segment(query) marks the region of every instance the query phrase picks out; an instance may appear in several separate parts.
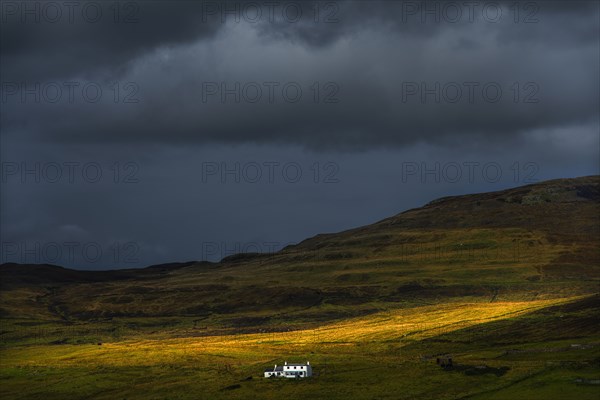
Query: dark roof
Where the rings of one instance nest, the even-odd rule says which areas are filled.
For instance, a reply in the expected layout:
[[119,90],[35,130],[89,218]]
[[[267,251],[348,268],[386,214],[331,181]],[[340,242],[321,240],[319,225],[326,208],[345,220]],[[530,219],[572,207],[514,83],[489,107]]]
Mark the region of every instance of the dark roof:
[[265,372],[274,372],[283,371],[283,366],[278,366],[274,368],[269,368],[265,369]]

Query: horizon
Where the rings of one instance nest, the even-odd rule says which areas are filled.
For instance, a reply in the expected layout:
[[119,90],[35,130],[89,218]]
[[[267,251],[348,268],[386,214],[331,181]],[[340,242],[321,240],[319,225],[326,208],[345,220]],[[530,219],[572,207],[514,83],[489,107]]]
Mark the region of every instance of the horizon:
[[[91,269],[69,267],[57,264],[45,263],[31,263],[13,262],[9,261],[0,263],[0,267],[7,265],[19,265],[46,266],[57,267],[69,270],[77,271],[96,272],[105,272],[144,269],[156,267],[166,267],[173,266],[177,267],[184,264],[197,264],[206,263],[214,265],[223,264],[226,259],[236,255],[247,254],[272,255],[284,251],[287,246],[295,246],[306,240],[310,239],[322,234],[327,235],[335,235],[345,231],[325,232],[320,232],[315,235],[307,237],[296,243],[289,243],[281,248],[263,252],[254,252],[252,251],[227,254],[217,260],[212,261],[208,260],[173,260],[162,263],[156,263],[132,268],[128,267],[105,269]],[[596,175],[589,175],[565,178],[554,178],[525,185],[515,186],[499,190],[488,192],[469,193],[451,196],[444,196],[429,200],[420,206],[398,211],[397,213],[376,221],[372,221],[365,225],[352,227],[346,230],[351,230],[378,223],[388,218],[410,211],[419,209],[433,202],[443,199],[481,194],[485,194],[498,192],[541,184],[546,184],[553,181],[577,179],[600,177],[600,174]]]

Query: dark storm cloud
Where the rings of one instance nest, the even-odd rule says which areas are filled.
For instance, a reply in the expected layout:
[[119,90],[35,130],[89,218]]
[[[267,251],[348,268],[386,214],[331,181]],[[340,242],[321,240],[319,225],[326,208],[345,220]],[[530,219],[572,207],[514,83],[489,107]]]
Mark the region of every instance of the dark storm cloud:
[[[3,106],[5,131],[36,135],[49,141],[192,143],[293,143],[315,148],[358,148],[368,146],[405,145],[419,140],[434,143],[449,143],[466,140],[492,142],[514,139],[540,129],[598,123],[598,4],[594,2],[524,2],[515,9],[514,3],[474,3],[470,8],[457,1],[460,17],[444,2],[275,2],[272,20],[269,8],[258,2],[262,18],[256,23],[249,3],[185,2],[140,2],[135,23],[114,23],[110,9],[99,23],[24,24],[11,16],[3,28],[2,42],[3,95],[10,92]],[[15,85],[23,82],[30,88],[41,82],[42,101],[35,103],[30,93],[24,103]],[[104,96],[96,103],[84,98],[79,90],[87,84],[101,87]],[[49,82],[65,92],[55,105],[42,98]],[[67,101],[65,81],[75,81],[78,86],[73,104]],[[299,87],[303,94],[297,102],[285,96]],[[256,90],[262,91],[258,102],[252,98]],[[302,17],[296,18],[299,5]],[[503,16],[496,18],[497,8]]]
[[[579,41],[597,42],[598,34],[597,21],[592,17],[598,13],[598,6],[592,1],[544,1],[540,2],[526,1],[517,2],[511,1],[496,2],[458,1],[392,1],[353,1],[343,2],[311,1],[302,3],[302,14],[311,18],[300,18],[297,23],[291,24],[284,18],[276,19],[274,23],[261,25],[260,30],[267,35],[299,42],[315,47],[325,47],[339,39],[362,30],[385,27],[397,33],[414,37],[430,37],[444,30],[464,28],[473,23],[519,21],[516,25],[502,31],[509,38],[526,41],[532,38],[532,30],[527,28],[529,24],[541,22],[552,29],[543,29],[544,36],[533,35],[533,38],[546,41],[562,40],[566,37],[566,42]],[[323,23],[313,24],[315,18]],[[565,24],[565,18],[570,22]]]
[[3,73],[12,78],[34,80],[67,78],[81,74],[92,76],[105,70],[123,69],[127,63],[158,46],[180,44],[212,37],[223,25],[214,15],[207,14],[202,2],[184,1],[156,2],[107,2],[89,1],[53,2],[57,7],[45,8],[44,2],[5,1],[2,6],[1,44]]

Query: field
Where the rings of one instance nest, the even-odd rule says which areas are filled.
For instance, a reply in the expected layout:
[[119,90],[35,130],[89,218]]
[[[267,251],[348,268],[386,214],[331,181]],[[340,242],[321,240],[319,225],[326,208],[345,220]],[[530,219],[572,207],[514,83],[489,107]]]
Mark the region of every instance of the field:
[[[14,399],[265,399],[295,398],[334,399],[418,399],[583,400],[600,398],[600,288],[600,194],[597,176],[548,182],[499,192],[441,199],[367,226],[333,234],[321,234],[272,254],[236,254],[215,263],[197,262],[154,266],[137,270],[103,271],[76,271],[49,265],[0,265],[0,397]],[[262,378],[264,369],[285,362],[312,362],[314,377],[300,380]],[[440,356],[452,355],[453,369],[442,369],[435,361]]]
[[[599,302],[597,296],[525,302],[461,303],[395,309],[307,330],[198,337],[148,339],[131,334],[130,339],[86,344],[33,344],[4,348],[1,363],[1,397],[17,399],[87,399],[229,399],[299,397],[309,396],[320,399],[402,399],[425,398],[453,399],[460,398],[487,399],[596,399],[599,393],[597,381],[600,371],[600,335],[593,315]],[[298,381],[262,378],[262,370],[285,361],[311,361],[315,374],[312,378]],[[445,370],[435,364],[436,355],[450,353],[454,361],[454,370]]]

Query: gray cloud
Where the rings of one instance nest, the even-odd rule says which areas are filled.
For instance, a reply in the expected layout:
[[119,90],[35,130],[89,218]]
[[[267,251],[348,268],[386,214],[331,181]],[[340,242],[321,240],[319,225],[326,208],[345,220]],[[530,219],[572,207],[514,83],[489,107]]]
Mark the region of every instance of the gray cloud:
[[[539,10],[521,9],[518,19],[535,18],[536,23],[513,22],[515,17],[508,3],[501,4],[503,19],[493,22],[475,7],[472,21],[467,13],[456,23],[447,22],[447,14],[425,14],[423,22],[420,12],[410,7],[423,7],[419,2],[336,3],[335,23],[316,23],[313,18],[315,4],[303,4],[303,18],[296,23],[280,18],[251,23],[241,14],[239,23],[230,14],[224,23],[212,3],[165,8],[165,3],[141,3],[138,24],[112,24],[109,19],[101,24],[47,26],[28,30],[13,23],[2,36],[9,44],[3,51],[3,81],[12,84],[25,81],[29,88],[41,81],[42,101],[36,105],[31,94],[23,105],[18,93],[9,96],[4,106],[9,115],[4,122],[8,132],[21,126],[47,140],[97,142],[154,142],[293,143],[315,148],[402,145],[416,141],[441,142],[451,135],[503,140],[534,130],[598,121],[598,45],[597,6],[584,1],[568,9],[556,2],[539,3]],[[92,104],[84,98],[79,89],[91,82],[104,90],[102,99]],[[59,85],[64,93],[56,105],[44,100],[43,90],[50,85]],[[64,81],[77,81],[74,103],[68,103]],[[425,7],[442,12],[444,4],[434,1]],[[119,101],[115,104],[113,80],[118,82]],[[35,59],[49,60],[46,68],[38,68]],[[303,91],[299,102],[292,102],[298,87]],[[330,3],[317,3],[322,15]],[[128,95],[140,102],[123,105]],[[222,94],[237,85],[237,95]],[[263,93],[255,103],[257,88]],[[35,81],[43,77],[60,79]]]
[[[54,22],[56,13],[51,9],[45,12],[43,2],[38,2],[28,5],[24,2],[5,2],[15,4],[14,9],[3,4],[4,18],[1,28],[2,61],[3,75],[9,79],[35,81],[71,78],[75,76],[97,77],[122,73],[130,62],[159,46],[175,45],[210,38],[223,26],[218,19],[204,17],[202,3],[186,1],[164,2],[133,2],[111,3],[85,0],[70,3],[74,6],[65,6],[63,2],[56,2],[61,17]],[[34,10],[31,14],[26,14],[25,9]],[[35,12],[36,3],[39,10]]]

